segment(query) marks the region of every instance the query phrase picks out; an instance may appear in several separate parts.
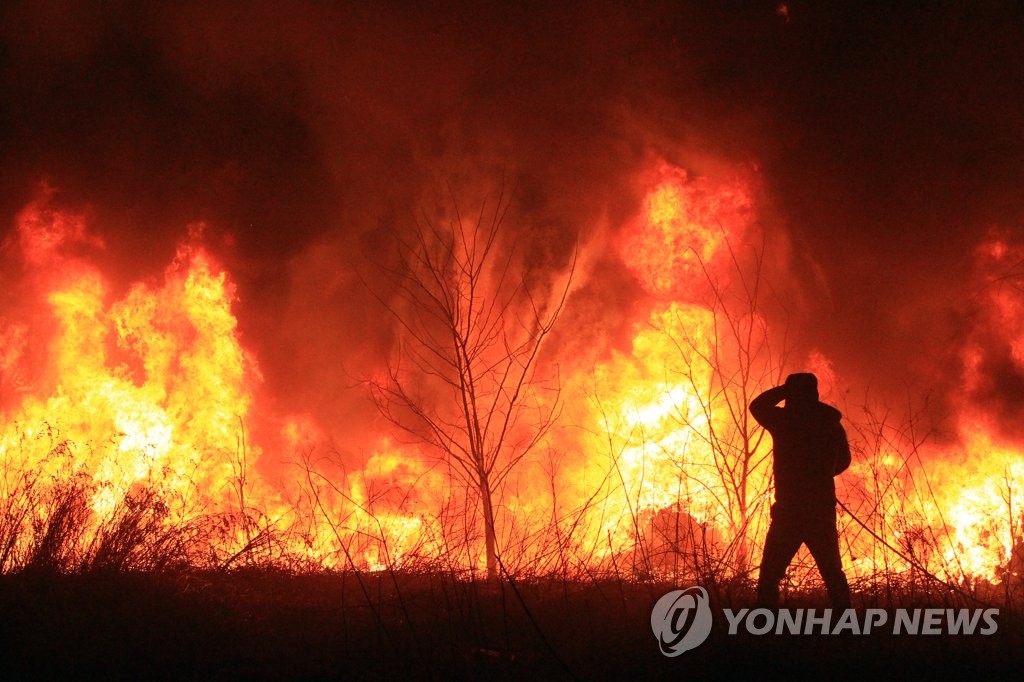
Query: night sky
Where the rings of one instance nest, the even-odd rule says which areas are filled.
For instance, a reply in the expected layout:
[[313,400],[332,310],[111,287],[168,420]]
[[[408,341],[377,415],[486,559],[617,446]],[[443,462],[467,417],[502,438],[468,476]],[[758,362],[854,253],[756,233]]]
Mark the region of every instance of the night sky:
[[[832,360],[853,402],[868,394],[936,399],[938,413],[967,398],[1010,424],[1024,409],[1024,368],[997,319],[985,311],[986,280],[1014,262],[978,259],[977,246],[995,235],[1017,250],[1024,248],[1024,11],[1014,2],[951,3],[875,9],[868,3],[664,2],[505,7],[452,3],[426,10],[417,3],[330,5],[326,3],[104,3],[102,13],[83,3],[7,2],[0,12],[0,221],[4,236],[1,302],[10,313],[19,270],[9,236],[16,216],[44,180],[57,189],[54,204],[84,212],[107,246],[92,253],[118,292],[137,279],[159,278],[191,222],[206,222],[206,241],[239,286],[238,316],[243,342],[258,357],[275,410],[311,413],[338,433],[372,409],[352,373],[383,358],[394,335],[359,276],[374,278],[371,261],[450,191],[471,206],[504,187],[511,197],[511,223],[529,237],[528,267],[539,273],[565,269],[577,240],[586,262],[565,316],[576,329],[602,328],[612,346],[634,322],[643,294],[606,248],[638,208],[643,189],[637,180],[657,157],[695,176],[715,178],[741,168],[756,177],[758,222],[781,278],[797,350],[817,349]],[[981,379],[963,389],[961,349],[982,344]]]

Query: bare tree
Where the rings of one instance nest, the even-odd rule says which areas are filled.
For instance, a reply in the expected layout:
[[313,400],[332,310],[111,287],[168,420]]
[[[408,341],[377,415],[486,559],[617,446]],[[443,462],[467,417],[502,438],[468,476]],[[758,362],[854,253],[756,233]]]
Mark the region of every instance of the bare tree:
[[371,394],[382,416],[431,447],[470,494],[478,495],[480,518],[483,522],[487,573],[490,580],[498,578],[500,554],[495,511],[507,476],[547,434],[561,410],[558,383],[549,384],[537,376],[538,355],[564,306],[575,263],[574,253],[564,286],[545,287],[544,295],[530,288],[517,258],[517,242],[503,231],[510,204],[502,193],[491,208],[485,201],[474,221],[464,221],[453,199],[454,216],[444,226],[426,218],[416,223],[410,237],[400,241],[398,266],[382,266],[396,288],[394,297],[377,296],[398,322],[401,334],[385,375],[369,382]]
[[751,525],[767,497],[770,471],[767,456],[770,451],[764,442],[765,431],[751,418],[747,407],[755,395],[779,382],[788,358],[788,349],[783,339],[780,349],[774,348],[764,315],[765,297],[774,295],[764,279],[763,247],[752,249],[750,265],[744,267],[727,239],[726,245],[732,268],[726,285],[702,263],[710,297],[706,307],[712,318],[709,336],[695,336],[683,325],[662,329],[676,347],[680,363],[675,371],[683,376],[697,399],[696,404],[679,404],[673,415],[680,425],[690,429],[697,441],[694,445],[710,453],[710,459],[692,470],[692,464],[681,468],[682,473],[713,498],[730,527],[731,565],[739,575],[749,570]]

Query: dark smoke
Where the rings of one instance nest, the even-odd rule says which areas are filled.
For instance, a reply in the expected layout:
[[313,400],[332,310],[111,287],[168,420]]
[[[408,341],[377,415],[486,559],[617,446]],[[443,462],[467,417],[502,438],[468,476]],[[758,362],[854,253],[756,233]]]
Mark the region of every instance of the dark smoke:
[[[1024,174],[1024,50],[1024,20],[1012,2],[875,11],[861,3],[765,3],[677,2],[510,8],[459,2],[429,9],[410,3],[329,6],[321,3],[107,3],[102,14],[86,4],[21,2],[0,9],[0,149],[0,215],[6,230],[43,178],[59,189],[56,202],[90,211],[93,227],[109,245],[99,256],[117,287],[161,273],[190,222],[206,221],[208,240],[239,286],[243,339],[260,360],[276,409],[312,413],[341,441],[370,415],[363,389],[351,386],[354,369],[379,363],[391,341],[391,328],[357,277],[420,214],[452,193],[472,209],[503,186],[512,191],[511,221],[524,237],[526,262],[537,275],[564,268],[578,239],[586,265],[566,321],[568,329],[607,345],[622,344],[642,293],[608,248],[609,236],[636,211],[641,189],[633,181],[653,158],[663,158],[698,175],[756,163],[765,189],[758,205],[769,245],[789,244],[790,320],[803,350],[819,348],[857,391],[955,393],[961,378],[949,351],[966,337],[972,249],[992,225],[1019,232]],[[1020,383],[994,363],[991,390]],[[572,332],[561,328],[561,342],[572,348]]]

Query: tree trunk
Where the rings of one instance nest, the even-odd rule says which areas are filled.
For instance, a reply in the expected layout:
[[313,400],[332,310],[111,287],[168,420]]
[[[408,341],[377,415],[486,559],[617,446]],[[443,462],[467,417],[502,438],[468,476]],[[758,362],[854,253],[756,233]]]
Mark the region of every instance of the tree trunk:
[[494,583],[498,580],[498,568],[494,512],[492,502],[492,493],[487,472],[481,471],[479,475],[479,487],[482,500],[484,524],[487,578],[489,582]]
[[[744,464],[744,471],[739,490],[737,502],[738,512],[736,520],[735,536],[736,548],[735,571],[737,575],[746,574],[750,564],[748,528],[749,524],[749,512],[746,488],[750,472]],[[749,461],[749,454],[746,460]]]
[[740,525],[736,532],[735,543],[736,541],[735,568],[736,575],[742,575],[746,574],[750,565],[750,550],[746,516],[745,511],[740,521]]

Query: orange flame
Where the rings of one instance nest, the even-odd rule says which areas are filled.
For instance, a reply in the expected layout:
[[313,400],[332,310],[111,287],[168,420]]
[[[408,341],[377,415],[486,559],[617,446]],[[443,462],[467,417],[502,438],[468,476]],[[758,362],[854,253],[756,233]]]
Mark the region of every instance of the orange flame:
[[644,197],[641,213],[625,230],[619,248],[620,255],[649,293],[664,297],[685,297],[688,287],[702,287],[708,270],[719,266],[714,260],[722,255],[723,247],[728,242],[738,243],[744,236],[752,216],[752,196],[747,184],[738,179],[716,184],[706,179],[691,181],[684,170],[661,163],[654,186]]
[[[62,560],[69,567],[95,560],[107,535],[147,493],[160,529],[190,529],[181,558],[197,564],[229,565],[238,559],[378,569],[441,564],[448,570],[481,568],[483,560],[472,495],[448,469],[380,432],[376,449],[357,466],[325,449],[323,429],[305,414],[280,419],[281,438],[300,463],[272,484],[261,469],[262,448],[248,436],[261,378],[257,363],[241,342],[233,309],[237,294],[226,272],[202,245],[197,227],[158,281],[134,284],[119,300],[85,254],[106,246],[89,232],[85,217],[49,208],[50,189],[18,215],[16,242],[46,318],[4,319],[0,325],[0,394],[6,406],[0,444],[6,522],[0,524],[0,571],[30,564],[61,527],[61,496],[70,490],[83,494],[83,525]],[[817,371],[825,392],[839,380],[827,355],[813,351],[797,368],[785,365],[759,301],[729,293],[747,291],[737,255],[749,246],[755,212],[750,186],[739,180],[715,183],[660,163],[636,218],[623,227],[619,255],[650,295],[626,351],[613,351],[591,367],[571,367],[562,383],[563,425],[508,480],[498,512],[505,565],[531,571],[629,570],[641,575],[702,571],[749,575],[758,560],[771,495],[770,442],[747,415],[748,400],[792,370]],[[1024,250],[998,234],[977,250],[984,281],[976,331],[963,349],[965,408],[960,416],[960,445],[939,447],[913,438],[913,429],[846,415],[856,461],[839,483],[840,496],[871,532],[841,514],[846,567],[859,576],[924,569],[947,579],[1001,581],[1020,564],[1024,520],[1019,501],[1024,488],[1024,454],[998,433],[980,398],[989,387],[985,367],[993,342],[1006,349],[1007,362],[1024,368],[1024,296],[1014,283]]]

